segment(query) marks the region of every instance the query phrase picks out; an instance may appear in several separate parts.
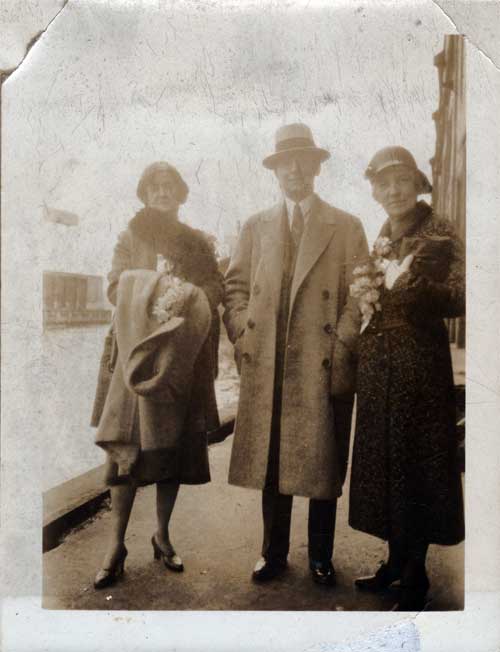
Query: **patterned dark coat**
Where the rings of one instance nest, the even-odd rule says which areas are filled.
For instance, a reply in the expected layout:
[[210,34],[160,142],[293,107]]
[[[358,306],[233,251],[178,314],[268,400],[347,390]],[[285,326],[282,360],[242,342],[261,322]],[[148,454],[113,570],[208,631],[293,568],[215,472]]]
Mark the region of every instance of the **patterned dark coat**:
[[[359,340],[356,431],[354,443],[350,492],[349,522],[352,527],[383,539],[396,538],[411,541],[417,539],[439,544],[456,544],[464,538],[463,502],[460,477],[456,463],[457,437],[455,427],[454,385],[447,329],[443,318],[462,316],[465,310],[464,249],[450,222],[436,218],[427,204],[418,202],[413,224],[392,246],[394,258],[399,258],[403,236],[414,237],[445,236],[451,239],[450,267],[444,282],[437,282],[416,274],[412,269],[401,276],[390,291],[384,290],[381,298],[382,310],[374,316]],[[390,237],[390,223],[386,222],[379,235]]]
[[[185,465],[180,481],[194,483],[207,481],[206,456],[206,440],[200,444],[199,434],[215,429],[219,425],[214,386],[214,380],[217,374],[217,363],[220,323],[217,307],[223,298],[223,278],[219,272],[215,256],[204,234],[180,222],[166,220],[162,214],[152,209],[143,209],[131,220],[127,229],[120,234],[114,252],[111,271],[108,276],[108,297],[115,306],[118,281],[122,272],[128,269],[156,269],[158,254],[162,254],[173,263],[175,273],[203,290],[212,309],[213,316],[211,331],[195,363],[195,378],[186,426],[186,438],[191,437],[199,451],[185,451]],[[91,425],[98,427],[118,356],[113,327],[107,337],[101,362]],[[133,405],[137,400],[136,395],[129,393],[130,410],[124,410],[132,415],[136,412]],[[139,426],[132,417],[129,424],[130,430]],[[108,482],[113,483],[112,470],[108,469]],[[197,458],[203,462],[198,470]],[[143,475],[148,476],[147,468]]]

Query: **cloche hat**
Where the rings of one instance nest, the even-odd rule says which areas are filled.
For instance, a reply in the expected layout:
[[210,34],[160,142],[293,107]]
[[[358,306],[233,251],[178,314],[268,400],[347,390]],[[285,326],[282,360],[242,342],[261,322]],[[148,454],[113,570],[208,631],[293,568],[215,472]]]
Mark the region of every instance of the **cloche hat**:
[[421,184],[420,193],[428,193],[432,192],[432,187],[426,175],[419,169],[413,156],[408,150],[400,146],[390,146],[380,150],[374,155],[365,171],[365,177],[372,182],[379,173],[388,168],[394,166],[406,166],[416,172]]
[[172,165],[165,161],[159,161],[153,163],[146,167],[142,174],[137,187],[136,193],[138,198],[145,204],[146,202],[146,190],[154,175],[159,172],[168,172],[171,176],[176,186],[176,194],[178,202],[181,204],[185,203],[188,195],[189,189],[186,183],[177,169]]

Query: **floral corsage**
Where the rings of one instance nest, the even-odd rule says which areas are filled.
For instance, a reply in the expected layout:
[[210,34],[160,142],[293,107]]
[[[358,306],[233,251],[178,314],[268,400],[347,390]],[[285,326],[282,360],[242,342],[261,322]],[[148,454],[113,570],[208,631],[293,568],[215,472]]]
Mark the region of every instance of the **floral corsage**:
[[350,287],[350,293],[354,298],[358,299],[360,309],[362,316],[361,333],[365,330],[375,312],[381,310],[380,296],[381,288],[384,284],[385,274],[390,262],[387,258],[391,253],[392,249],[392,244],[389,238],[385,237],[378,237],[374,244],[372,252],[367,263],[361,266],[356,267],[353,271],[354,280]]
[[173,266],[163,255],[157,254],[157,271],[163,274],[157,286],[156,298],[153,303],[151,313],[154,318],[161,323],[167,322],[172,318],[178,316],[182,313],[188,295],[187,284],[183,280],[174,274]]

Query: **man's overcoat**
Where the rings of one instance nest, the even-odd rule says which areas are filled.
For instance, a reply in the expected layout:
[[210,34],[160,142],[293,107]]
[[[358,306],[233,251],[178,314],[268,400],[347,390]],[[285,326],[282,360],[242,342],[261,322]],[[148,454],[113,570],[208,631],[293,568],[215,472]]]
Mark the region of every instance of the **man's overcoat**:
[[329,205],[316,197],[298,249],[291,291],[288,324],[285,334],[278,332],[277,322],[282,274],[284,239],[282,233],[283,203],[250,218],[243,227],[226,275],[225,322],[228,333],[241,357],[241,387],[229,476],[229,483],[250,488],[263,489],[265,484],[271,430],[277,338],[287,338],[282,388],[279,472],[279,490],[282,494],[299,495],[320,499],[333,499],[341,494],[344,471],[340,469],[332,394],[347,395],[353,391],[355,367],[355,346],[360,326],[360,317],[357,305],[349,296],[353,268],[367,258],[367,246],[364,232],[359,219]]

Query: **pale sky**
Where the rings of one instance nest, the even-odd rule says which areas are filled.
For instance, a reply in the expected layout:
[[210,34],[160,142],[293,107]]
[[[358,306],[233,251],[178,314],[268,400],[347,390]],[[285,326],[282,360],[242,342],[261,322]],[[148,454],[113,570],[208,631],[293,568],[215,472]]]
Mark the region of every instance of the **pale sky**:
[[[384,218],[371,197],[369,184],[362,175],[375,150],[393,143],[408,146],[425,172],[430,174],[429,160],[434,153],[435,129],[432,114],[438,106],[438,76],[432,60],[442,48],[447,26],[440,11],[422,11],[422,3],[389,2],[384,5],[322,2],[239,3],[175,2],[162,5],[145,2],[141,13],[125,4],[85,3],[69,4],[4,88],[6,147],[14,147],[19,164],[9,180],[9,194],[28,218],[40,222],[40,259],[45,269],[106,274],[116,237],[141,206],[134,193],[143,167],[156,160],[167,160],[178,168],[191,189],[180,218],[223,239],[235,232],[237,222],[274,203],[280,194],[273,174],[261,166],[262,158],[274,150],[274,130],[285,122],[303,121],[312,128],[317,144],[331,151],[332,157],[323,167],[316,189],[325,200],[360,217],[372,242]],[[70,228],[42,223],[42,203],[79,214],[80,226]]]

